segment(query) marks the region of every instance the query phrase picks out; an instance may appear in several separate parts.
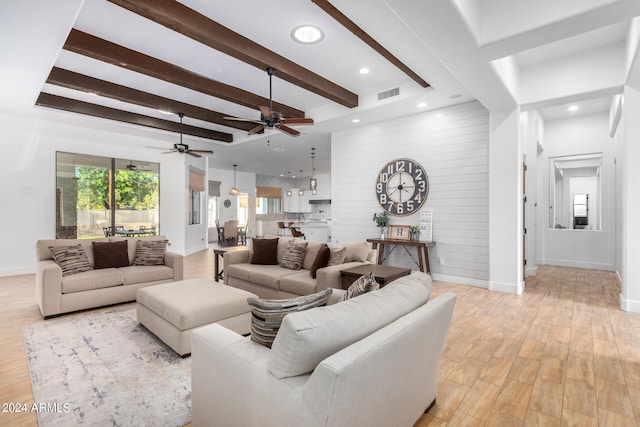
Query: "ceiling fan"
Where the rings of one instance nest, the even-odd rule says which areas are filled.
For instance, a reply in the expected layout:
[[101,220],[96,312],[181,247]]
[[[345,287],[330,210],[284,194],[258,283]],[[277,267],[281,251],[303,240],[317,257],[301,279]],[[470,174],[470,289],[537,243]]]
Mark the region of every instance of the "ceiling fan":
[[283,118],[280,113],[272,110],[272,77],[275,71],[272,67],[268,67],[266,70],[269,76],[269,106],[258,106],[261,114],[260,120],[232,117],[224,117],[225,120],[229,120],[251,122],[259,125],[247,132],[251,135],[262,132],[266,128],[271,129],[275,129],[293,136],[297,136],[301,133],[287,125],[313,125],[314,123],[313,119],[309,118]]
[[134,161],[130,161],[130,163],[125,166],[126,169],[130,171],[145,172],[149,172],[152,170],[146,169],[142,169],[137,165],[132,162]]
[[167,151],[160,154],[166,154],[175,152],[188,154],[194,157],[203,157],[197,153],[209,154],[213,154],[213,150],[190,149],[188,145],[182,142],[183,134],[182,130],[184,113],[178,113],[180,120],[180,143],[174,144],[172,149]]

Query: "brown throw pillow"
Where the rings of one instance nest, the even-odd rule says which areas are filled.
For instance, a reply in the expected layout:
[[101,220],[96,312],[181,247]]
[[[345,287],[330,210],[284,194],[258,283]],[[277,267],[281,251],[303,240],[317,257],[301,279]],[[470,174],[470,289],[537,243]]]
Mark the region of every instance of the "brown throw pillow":
[[326,305],[332,293],[332,288],[328,288],[323,291],[313,294],[287,299],[276,300],[262,299],[254,297],[247,298],[247,302],[251,308],[252,315],[251,326],[251,339],[256,342],[265,346],[271,348],[281,324],[282,320],[287,314],[306,310],[312,308]]
[[251,264],[274,265],[278,264],[277,258],[278,238],[273,239],[252,239],[252,256],[250,262]]
[[306,242],[300,242],[292,241],[287,244],[286,251],[283,256],[281,264],[282,267],[294,270],[300,270],[303,264],[305,253],[308,243]]
[[128,247],[128,243],[125,239],[121,241],[107,242],[92,242],[94,258],[94,269],[113,268],[129,266]]
[[138,240],[135,257],[132,265],[142,266],[155,265],[164,265],[164,255],[166,251],[166,246],[169,240]]
[[318,252],[310,269],[311,274],[312,278],[316,279],[317,271],[318,269],[326,267],[328,264],[331,253],[329,248],[326,244],[322,245]]
[[353,298],[368,292],[379,289],[379,283],[376,282],[373,272],[369,272],[359,278],[351,284],[347,290],[343,295],[341,301],[344,301],[348,299]]
[[92,270],[86,253],[81,244],[76,245],[66,246],[50,246],[48,247],[53,257],[55,262],[59,265],[62,270],[62,275],[65,276],[79,273]]

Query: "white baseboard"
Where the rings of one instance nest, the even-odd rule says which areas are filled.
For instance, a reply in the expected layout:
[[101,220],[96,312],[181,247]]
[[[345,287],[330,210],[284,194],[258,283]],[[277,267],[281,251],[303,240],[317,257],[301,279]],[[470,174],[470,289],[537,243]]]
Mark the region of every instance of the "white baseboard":
[[640,313],[640,301],[633,301],[624,299],[622,294],[621,293],[619,297],[620,301],[620,304],[621,310],[626,311],[624,312]]
[[612,264],[604,263],[591,262],[571,260],[551,259],[545,259],[542,264],[547,265],[578,268],[610,271],[614,271],[614,267]]
[[522,294],[525,286],[523,281],[516,284],[509,283],[491,282],[488,289],[491,291],[494,291],[506,293],[518,295]]
[[21,267],[19,268],[8,268],[0,269],[0,277],[3,277],[19,275],[34,274],[35,272],[35,267]]
[[205,243],[205,245],[199,247],[193,248],[187,251],[186,252],[185,256],[191,255],[204,250],[208,249],[208,247]]
[[536,267],[528,268],[526,271],[526,273],[527,277],[532,277],[536,276],[537,272],[537,265]]
[[489,281],[464,277],[435,273],[431,272],[433,280],[465,285],[483,288],[488,289],[489,285]]

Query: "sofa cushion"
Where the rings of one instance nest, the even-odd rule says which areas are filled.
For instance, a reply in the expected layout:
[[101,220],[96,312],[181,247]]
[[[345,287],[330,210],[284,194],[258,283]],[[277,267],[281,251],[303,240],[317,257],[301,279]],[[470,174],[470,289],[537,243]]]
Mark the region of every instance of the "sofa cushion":
[[338,265],[344,263],[346,255],[346,247],[340,245],[334,244],[330,244],[332,245],[328,245],[330,249],[330,257],[327,265],[330,266]]
[[287,244],[287,249],[284,255],[280,264],[282,267],[294,270],[300,270],[304,261],[305,253],[307,246],[307,242],[300,242],[292,241]]
[[272,300],[253,297],[247,299],[247,302],[251,308],[252,317],[251,324],[251,340],[270,348],[278,332],[283,318],[289,314],[306,310],[326,304],[332,292],[331,287],[321,292],[309,295],[301,296],[296,298]]
[[298,295],[306,295],[314,293],[317,291],[317,283],[316,279],[312,278],[307,270],[301,270],[294,274],[290,274],[279,279],[279,288],[280,290]]
[[92,244],[94,256],[94,269],[113,268],[128,266],[130,265],[128,251],[128,244],[126,241],[104,242],[98,242],[94,241]]
[[254,265],[254,267],[250,273],[249,280],[251,283],[275,289],[279,289],[280,281],[283,277],[294,274],[298,274],[300,272],[284,268],[278,265],[263,265],[265,266]]
[[81,273],[63,277],[61,283],[62,293],[66,294],[118,286],[122,285],[124,282],[124,277],[122,272],[114,268],[105,268],[105,269],[85,271]]
[[88,259],[86,252],[80,243],[76,245],[64,246],[48,246],[53,258],[62,270],[62,275],[65,276],[81,273],[91,270],[91,266]]
[[267,364],[269,371],[278,378],[283,378],[300,375],[310,372],[324,359],[392,322],[427,302],[431,291],[431,276],[419,271],[397,280],[375,292],[370,292],[355,298],[339,303],[289,315],[284,318],[271,350]]
[[305,254],[305,256],[302,268],[308,270],[310,270],[317,257],[319,250],[326,245],[325,243],[312,241],[307,241],[308,245]]
[[328,265],[331,254],[329,247],[325,244],[320,246],[313,262],[309,269],[312,277],[314,280],[316,277],[316,273],[319,268],[323,268]]
[[379,283],[375,279],[374,273],[370,271],[370,272],[360,277],[349,286],[347,290],[342,297],[342,301],[345,301],[351,298],[353,298],[371,291],[380,289]]
[[367,260],[367,257],[372,247],[371,243],[365,241],[363,242],[349,242],[344,244],[346,251],[344,262],[363,262]]
[[279,238],[274,239],[252,239],[252,254],[250,262],[251,264],[270,265],[278,265],[277,252]]
[[165,265],[152,265],[148,266],[128,266],[119,268],[123,275],[124,279],[123,284],[127,285],[173,279],[173,269]]
[[138,240],[135,257],[132,265],[146,266],[153,265],[164,265],[164,256],[168,240]]

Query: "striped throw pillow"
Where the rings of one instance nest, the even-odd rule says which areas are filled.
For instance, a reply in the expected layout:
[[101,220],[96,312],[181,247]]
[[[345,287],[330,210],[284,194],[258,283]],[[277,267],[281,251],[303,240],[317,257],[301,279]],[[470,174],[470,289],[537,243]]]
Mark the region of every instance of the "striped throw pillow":
[[360,277],[350,285],[346,292],[343,295],[341,301],[347,300],[371,291],[379,289],[379,283],[375,281],[375,277],[372,271]]
[[251,320],[251,340],[270,348],[271,348],[281,324],[283,318],[288,314],[303,311],[312,308],[326,305],[332,293],[332,288],[328,288],[323,291],[313,294],[287,299],[276,300],[262,299],[255,297],[248,298],[247,302],[251,308],[252,317]]
[[137,245],[136,252],[133,265],[143,266],[156,265],[164,265],[164,257],[168,240],[138,240]]
[[66,276],[92,270],[92,269],[85,251],[81,244],[66,246],[48,246],[49,249],[56,263],[61,267],[63,276]]
[[287,248],[284,254],[280,265],[285,268],[296,270],[300,270],[303,264],[305,253],[308,243],[306,242],[300,242],[292,241],[287,244]]

